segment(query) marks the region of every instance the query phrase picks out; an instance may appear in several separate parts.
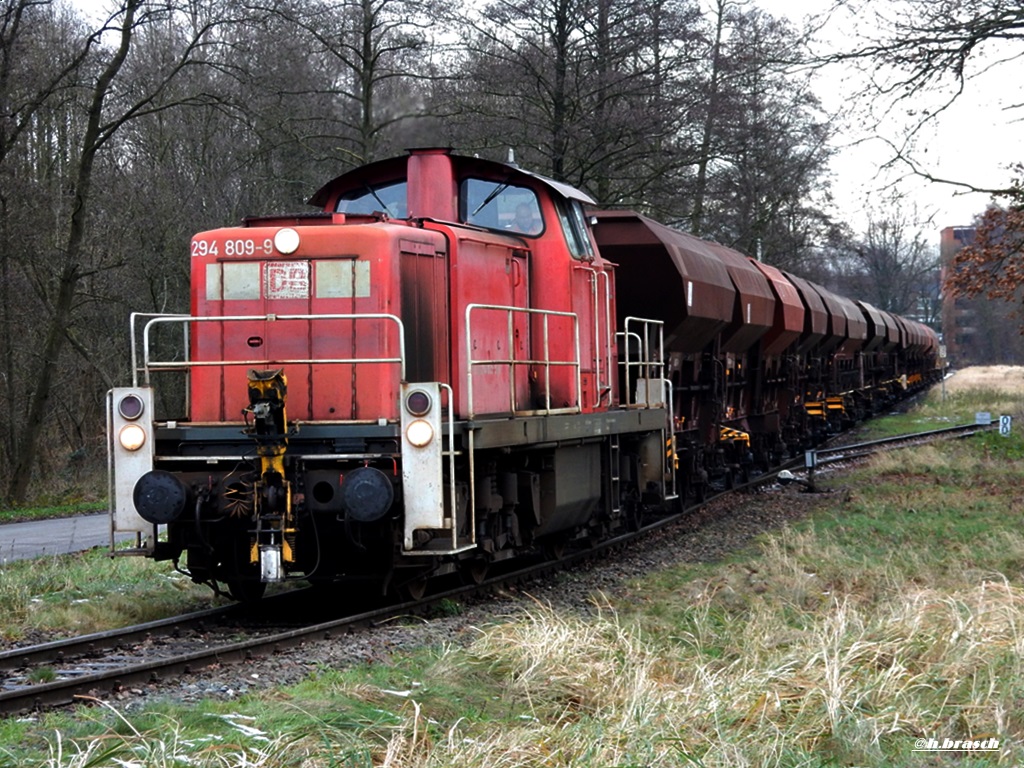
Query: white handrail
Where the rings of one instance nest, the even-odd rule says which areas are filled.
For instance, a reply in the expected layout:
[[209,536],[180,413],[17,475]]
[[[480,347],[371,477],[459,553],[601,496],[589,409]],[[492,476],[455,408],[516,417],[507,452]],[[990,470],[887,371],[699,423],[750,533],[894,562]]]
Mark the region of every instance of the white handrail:
[[[539,412],[543,414],[568,413],[577,413],[581,411],[581,368],[580,364],[579,319],[575,313],[500,305],[480,304],[469,304],[466,308],[465,326],[466,330],[466,350],[467,418],[475,418],[473,367],[507,365],[509,369],[509,384],[510,412],[519,415],[526,413],[518,408],[515,390],[515,370],[517,366],[537,365],[543,367],[545,379],[545,407]],[[501,358],[473,358],[473,332],[472,315],[480,311],[507,312],[507,334],[505,340],[510,356]],[[540,358],[516,359],[514,351],[514,326],[513,317],[515,313],[538,316],[543,319],[543,340]],[[573,367],[576,372],[576,403],[563,408],[552,408],[550,387],[551,367]],[[549,320],[552,316],[572,319],[574,343],[572,360],[552,360],[550,354],[549,331]],[[538,413],[534,409],[529,413]]]
[[[383,313],[281,315],[277,314],[220,316],[154,315],[133,312],[131,330],[133,386],[139,386],[138,377],[142,372],[145,384],[149,386],[151,372],[162,370],[177,370],[188,371],[194,368],[207,367],[331,364],[389,363],[400,365],[400,379],[405,381],[406,371],[404,329],[401,319],[394,315]],[[393,322],[397,327],[399,355],[391,357],[358,357],[275,359],[276,358],[196,361],[188,359],[190,337],[187,329],[194,323],[231,322],[334,321],[358,321],[381,320]],[[151,335],[157,326],[177,323],[183,324],[186,359],[179,361],[161,361],[153,359],[151,353]],[[136,324],[138,319],[149,318],[143,327],[142,349],[143,361],[140,368],[137,353]]]

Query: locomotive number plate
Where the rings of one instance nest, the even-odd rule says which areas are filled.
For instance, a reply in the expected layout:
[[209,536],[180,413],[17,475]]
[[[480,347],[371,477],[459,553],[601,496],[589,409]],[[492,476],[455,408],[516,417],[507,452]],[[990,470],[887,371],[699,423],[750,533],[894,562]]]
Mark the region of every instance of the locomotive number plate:
[[191,243],[191,253],[192,257],[217,256],[241,256],[272,255],[274,251],[273,239],[267,238],[261,241],[252,239],[230,239],[220,242],[213,240],[194,239]]

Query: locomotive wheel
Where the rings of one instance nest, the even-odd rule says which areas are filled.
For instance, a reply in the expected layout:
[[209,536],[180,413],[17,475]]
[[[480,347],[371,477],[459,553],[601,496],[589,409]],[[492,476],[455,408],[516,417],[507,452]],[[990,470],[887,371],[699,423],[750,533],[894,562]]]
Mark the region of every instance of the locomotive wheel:
[[249,580],[228,580],[226,584],[230,596],[237,601],[243,603],[251,603],[261,600],[266,590],[266,583],[261,581]]
[[482,559],[473,559],[464,564],[462,572],[467,580],[474,585],[479,585],[485,581],[489,568],[489,563]]
[[399,587],[399,592],[400,596],[403,600],[418,601],[422,600],[426,594],[429,581],[426,577],[418,577],[407,582]]

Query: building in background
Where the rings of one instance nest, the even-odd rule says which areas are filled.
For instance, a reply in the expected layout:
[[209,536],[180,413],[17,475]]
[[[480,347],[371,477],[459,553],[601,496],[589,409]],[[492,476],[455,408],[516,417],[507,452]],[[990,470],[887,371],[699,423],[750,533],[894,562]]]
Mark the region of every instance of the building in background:
[[[1018,305],[981,296],[971,299],[951,296],[944,292],[942,296],[942,331],[949,361],[956,367],[981,364],[1024,364],[1024,336],[1020,335],[1024,319]],[[976,229],[971,227],[945,227],[940,234],[940,254],[941,274],[943,284],[955,254],[973,242]]]

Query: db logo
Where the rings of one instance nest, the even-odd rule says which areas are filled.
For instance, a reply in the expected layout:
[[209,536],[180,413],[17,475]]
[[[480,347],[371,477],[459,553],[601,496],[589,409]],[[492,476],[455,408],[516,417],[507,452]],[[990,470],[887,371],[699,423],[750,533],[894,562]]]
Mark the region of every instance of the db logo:
[[310,285],[309,262],[287,263],[270,262],[266,264],[265,285],[266,298],[271,299],[305,298],[309,296]]

